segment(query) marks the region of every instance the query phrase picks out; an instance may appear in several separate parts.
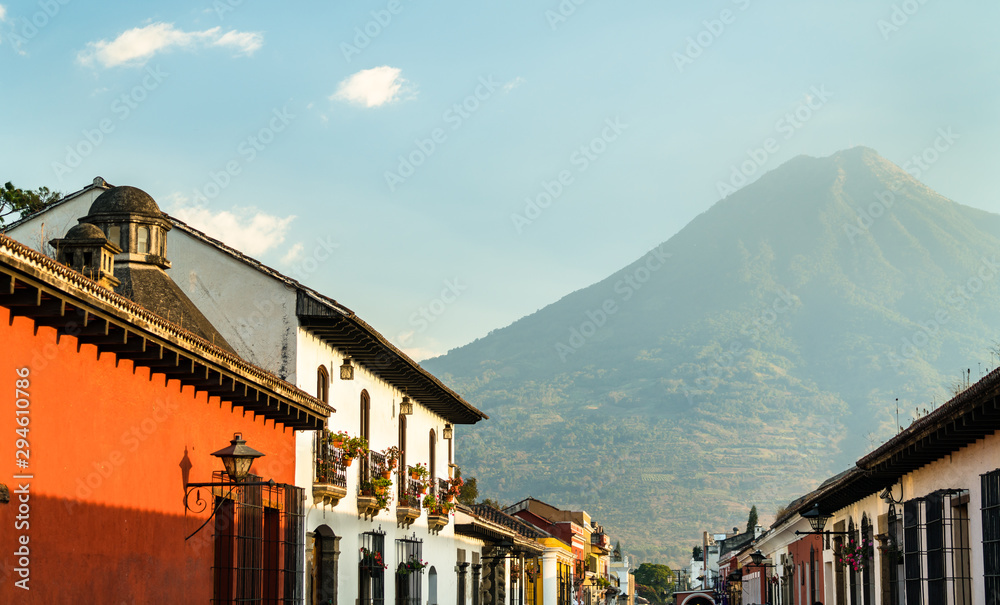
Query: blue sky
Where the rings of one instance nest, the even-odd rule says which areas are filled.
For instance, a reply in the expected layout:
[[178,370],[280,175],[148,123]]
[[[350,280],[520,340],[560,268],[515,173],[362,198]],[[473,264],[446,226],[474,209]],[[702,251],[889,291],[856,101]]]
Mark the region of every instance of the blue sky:
[[1000,213],[1000,193],[991,175],[1000,158],[997,69],[1000,53],[993,30],[1000,12],[996,3],[931,0],[819,2],[724,0],[700,3],[581,0],[488,3],[390,1],[270,3],[247,0],[162,3],[0,2],[1,180],[71,192],[98,176],[149,191],[162,208],[340,300],[420,360],[466,343],[607,276],[647,252],[719,200],[742,165],[751,181],[798,154],[821,156],[865,144],[899,165],[926,150],[945,128],[959,137],[920,174],[926,184],[958,202]]

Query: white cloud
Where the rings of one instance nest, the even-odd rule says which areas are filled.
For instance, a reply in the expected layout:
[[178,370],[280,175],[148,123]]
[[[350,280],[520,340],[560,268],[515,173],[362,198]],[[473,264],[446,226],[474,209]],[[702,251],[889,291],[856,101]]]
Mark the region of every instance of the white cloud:
[[302,243],[296,243],[291,247],[281,259],[281,264],[290,265],[297,262],[303,258],[304,246]]
[[399,100],[408,81],[400,77],[401,69],[388,66],[381,66],[360,71],[348,77],[340,83],[336,92],[328,98],[332,100],[340,100],[372,107],[379,106]]
[[234,30],[222,35],[220,26],[202,31],[185,32],[176,28],[171,23],[154,23],[144,27],[127,30],[112,41],[103,40],[88,43],[88,49],[78,53],[78,62],[90,66],[99,63],[104,67],[112,67],[122,65],[142,65],[157,53],[175,48],[193,49],[203,45],[219,46],[233,48],[240,54],[250,55],[261,47],[263,43],[262,34],[254,32],[238,32]]
[[241,54],[250,55],[261,48],[263,44],[263,37],[261,33],[257,32],[240,32],[233,30],[226,33],[213,43],[216,46],[225,46],[232,47],[239,51]]
[[4,22],[6,19],[6,8],[4,5],[0,5],[0,22]]
[[503,85],[503,92],[509,92],[522,84],[526,81],[521,77],[519,76],[514,79],[508,82]]
[[[234,248],[252,256],[258,256],[278,246],[284,241],[290,224],[296,218],[293,214],[284,218],[262,212],[252,208],[241,208],[235,207],[230,211],[225,210],[214,212],[202,206],[185,206],[177,205],[172,208],[171,214],[181,220]],[[176,200],[186,199],[183,195],[177,194],[171,197]]]

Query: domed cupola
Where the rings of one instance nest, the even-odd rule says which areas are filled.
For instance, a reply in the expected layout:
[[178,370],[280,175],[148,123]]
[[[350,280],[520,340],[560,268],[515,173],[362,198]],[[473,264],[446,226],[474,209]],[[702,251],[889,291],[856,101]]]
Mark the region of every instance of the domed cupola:
[[95,225],[87,223],[80,223],[69,230],[63,239],[53,239],[50,243],[57,251],[57,262],[66,265],[96,281],[105,288],[112,289],[118,287],[120,282],[114,275],[114,255],[121,253],[121,249],[108,241],[103,231]]
[[100,195],[93,203],[87,216],[83,217],[80,222],[96,225],[106,236],[109,242],[121,248],[123,252],[115,258],[120,263],[138,263],[155,265],[167,270],[171,265],[167,259],[166,234],[172,227],[150,195],[138,188],[129,186],[112,187]]

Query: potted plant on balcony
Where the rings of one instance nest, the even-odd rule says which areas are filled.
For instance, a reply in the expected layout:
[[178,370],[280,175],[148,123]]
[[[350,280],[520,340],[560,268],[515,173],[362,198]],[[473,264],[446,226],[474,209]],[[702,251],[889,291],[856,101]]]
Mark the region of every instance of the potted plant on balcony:
[[346,432],[340,431],[335,433],[328,430],[325,436],[326,438],[326,442],[334,447],[338,448],[342,448],[345,441],[349,438]]
[[390,471],[395,470],[401,457],[401,453],[398,447],[392,446],[383,451],[386,462]]
[[464,484],[464,480],[459,476],[446,481],[447,488],[444,494],[445,498],[448,502],[453,502],[456,497],[460,494],[461,488]]
[[390,495],[391,480],[382,478],[378,478],[371,481],[372,488],[372,492],[375,498],[378,509],[386,509],[388,506]]
[[417,464],[409,467],[409,471],[411,479],[415,481],[420,481],[426,479],[428,476],[427,466],[422,463]]
[[345,467],[350,465],[353,459],[367,454],[369,450],[366,437],[348,437],[343,442],[341,447],[343,451],[343,459]]
[[427,494],[422,500],[422,506],[429,511],[433,510],[437,504],[437,500],[433,494]]

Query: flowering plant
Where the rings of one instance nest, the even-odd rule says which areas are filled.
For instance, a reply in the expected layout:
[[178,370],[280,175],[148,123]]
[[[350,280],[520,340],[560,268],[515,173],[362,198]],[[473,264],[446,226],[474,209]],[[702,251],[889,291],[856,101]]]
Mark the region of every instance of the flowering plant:
[[370,550],[365,547],[361,547],[360,550],[362,563],[369,567],[380,567],[384,569],[388,566],[384,563],[382,553],[378,551]]
[[850,566],[853,571],[862,571],[872,557],[873,547],[873,542],[870,540],[865,540],[855,541],[852,537],[849,541],[841,546],[837,555],[839,563],[846,566]]
[[411,556],[408,560],[400,564],[397,572],[404,575],[414,573],[421,573],[427,565],[426,561],[422,561],[415,556]]

